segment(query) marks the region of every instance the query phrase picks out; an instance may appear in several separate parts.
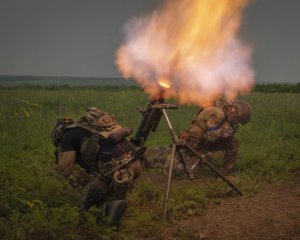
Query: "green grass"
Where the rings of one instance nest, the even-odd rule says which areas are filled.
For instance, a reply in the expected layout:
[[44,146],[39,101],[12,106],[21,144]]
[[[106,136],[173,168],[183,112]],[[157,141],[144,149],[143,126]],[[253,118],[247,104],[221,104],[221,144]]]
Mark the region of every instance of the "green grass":
[[[225,188],[222,184],[211,183],[206,185],[198,181],[192,182],[182,181],[172,189],[169,206],[168,223],[165,225],[161,223],[161,213],[163,188],[154,182],[146,180],[138,181],[136,188],[129,194],[128,198],[130,205],[124,221],[123,229],[117,234],[109,229],[97,225],[93,216],[88,216],[88,222],[81,225],[77,207],[82,195],[82,188],[73,188],[67,181],[57,174],[50,137],[50,131],[57,117],[68,114],[77,120],[88,106],[95,106],[115,114],[118,118],[121,125],[137,128],[141,118],[140,114],[135,110],[135,106],[144,106],[148,100],[147,96],[141,91],[137,89],[86,90],[74,89],[64,90],[0,89],[0,147],[0,235],[4,239],[137,239],[152,236],[161,237],[161,233],[165,226],[180,219],[201,214],[206,202],[213,198],[214,193],[222,192]],[[246,193],[256,192],[267,183],[290,180],[300,168],[300,94],[292,93],[253,93],[245,98],[253,107],[253,116],[250,123],[245,126],[241,126],[237,136],[240,142],[240,147],[238,165],[240,182],[239,186]],[[185,106],[177,110],[170,110],[169,115],[175,129],[181,131],[189,125],[197,109],[195,106]],[[151,135],[146,145],[150,146],[157,145],[168,146],[171,142],[166,123],[162,120],[156,133]]]

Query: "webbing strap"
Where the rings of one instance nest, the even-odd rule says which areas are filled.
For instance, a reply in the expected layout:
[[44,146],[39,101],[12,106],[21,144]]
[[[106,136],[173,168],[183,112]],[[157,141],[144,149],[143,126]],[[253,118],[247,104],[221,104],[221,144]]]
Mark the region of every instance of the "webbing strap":
[[209,132],[218,130],[220,127],[221,126],[217,126],[215,127],[210,127],[206,130]]

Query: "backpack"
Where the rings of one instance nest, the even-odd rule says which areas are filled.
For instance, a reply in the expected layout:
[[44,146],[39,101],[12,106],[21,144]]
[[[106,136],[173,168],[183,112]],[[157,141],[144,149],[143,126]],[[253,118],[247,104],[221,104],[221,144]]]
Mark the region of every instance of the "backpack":
[[86,112],[76,124],[80,127],[84,128],[88,130],[92,133],[97,133],[103,136],[105,139],[114,131],[121,128],[121,127],[117,122],[117,120],[115,116],[111,114],[94,107],[89,107]]
[[51,132],[51,138],[53,145],[57,148],[60,146],[64,130],[69,126],[72,124],[74,124],[74,120],[71,118],[67,116],[65,116],[65,117],[57,119],[54,127],[53,128]]
[[[82,128],[88,130],[91,134],[90,138],[84,137],[81,144],[80,148],[82,167],[89,173],[95,171],[95,170],[100,171],[103,165],[99,165],[98,160],[103,157],[103,154],[100,156],[99,152],[100,144],[106,141],[109,141],[114,143],[118,142],[132,133],[132,129],[125,127],[123,128],[119,125],[115,116],[109,113],[103,111],[94,107],[89,107],[79,121],[75,121],[71,118],[66,116],[62,118],[57,119],[55,126],[52,130],[51,135],[52,143],[56,148],[55,152],[56,162],[58,162],[58,156],[61,151],[61,144],[64,132],[68,129],[77,128],[77,127]],[[111,158],[109,153],[105,153],[110,166],[112,167]]]

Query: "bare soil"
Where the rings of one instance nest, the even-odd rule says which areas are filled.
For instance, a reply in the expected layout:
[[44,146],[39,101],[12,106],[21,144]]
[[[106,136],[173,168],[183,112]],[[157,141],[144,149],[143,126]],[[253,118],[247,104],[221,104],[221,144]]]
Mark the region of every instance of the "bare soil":
[[263,188],[256,194],[245,197],[228,197],[220,198],[215,201],[213,200],[207,205],[203,215],[191,218],[177,222],[167,228],[163,234],[163,239],[202,239],[213,240],[217,239],[234,240],[236,239],[251,240],[263,239],[300,240],[300,179],[299,177],[294,181],[289,183],[273,184],[268,185]]

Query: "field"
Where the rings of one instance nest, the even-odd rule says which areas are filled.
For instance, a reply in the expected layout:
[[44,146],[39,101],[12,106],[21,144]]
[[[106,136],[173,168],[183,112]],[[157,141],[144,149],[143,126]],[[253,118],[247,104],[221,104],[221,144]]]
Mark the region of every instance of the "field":
[[[193,182],[182,179],[176,180],[171,193],[167,223],[161,223],[162,192],[161,181],[166,181],[157,170],[146,171],[128,196],[130,206],[125,217],[123,226],[119,232],[97,225],[94,217],[96,208],[87,217],[87,222],[81,223],[77,207],[81,199],[83,187],[68,183],[73,179],[65,180],[57,173],[50,136],[50,131],[57,117],[65,115],[78,119],[88,106],[95,106],[115,114],[122,125],[137,128],[141,117],[134,107],[146,105],[148,98],[141,90],[128,88],[108,89],[64,89],[60,90],[34,89],[1,89],[0,91],[0,132],[0,234],[3,239],[145,239],[198,239],[191,232],[181,231],[171,238],[174,227],[178,230],[180,222],[201,217],[212,202],[223,201],[223,197],[216,197],[228,190],[226,185],[215,181],[212,173],[206,169],[199,170],[199,179]],[[240,142],[238,166],[238,185],[247,197],[261,193],[269,185],[287,184],[299,180],[300,160],[300,93],[260,93],[256,92],[242,98],[248,100],[253,109],[253,117],[248,125],[240,127],[237,136]],[[189,125],[197,108],[193,106],[184,106],[168,113],[176,130],[181,131]],[[168,146],[171,141],[165,121],[163,119],[156,133],[151,135],[146,146]],[[213,163],[220,166],[220,158]],[[235,201],[234,197],[229,201]]]

